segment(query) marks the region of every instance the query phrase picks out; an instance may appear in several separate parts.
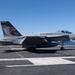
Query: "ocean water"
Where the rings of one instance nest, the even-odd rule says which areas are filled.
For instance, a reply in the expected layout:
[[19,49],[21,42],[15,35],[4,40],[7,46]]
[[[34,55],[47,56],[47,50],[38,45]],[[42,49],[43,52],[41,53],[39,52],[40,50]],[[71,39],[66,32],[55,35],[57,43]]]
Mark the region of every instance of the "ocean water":
[[75,42],[69,41],[71,42],[65,42],[64,45],[75,45]]

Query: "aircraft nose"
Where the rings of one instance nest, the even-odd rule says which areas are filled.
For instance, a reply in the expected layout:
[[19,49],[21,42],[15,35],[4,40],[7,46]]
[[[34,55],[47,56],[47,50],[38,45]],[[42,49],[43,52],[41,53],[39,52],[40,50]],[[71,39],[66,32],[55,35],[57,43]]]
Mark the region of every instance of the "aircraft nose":
[[75,33],[73,36],[73,40],[75,40]]
[[75,39],[75,33],[74,35],[74,41]]

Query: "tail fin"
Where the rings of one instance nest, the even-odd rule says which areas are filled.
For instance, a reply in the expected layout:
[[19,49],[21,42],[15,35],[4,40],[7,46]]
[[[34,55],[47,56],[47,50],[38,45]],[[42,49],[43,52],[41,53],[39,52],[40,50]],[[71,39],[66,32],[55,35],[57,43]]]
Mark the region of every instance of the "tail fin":
[[14,26],[8,21],[1,21],[1,22],[2,29],[4,36],[22,36]]

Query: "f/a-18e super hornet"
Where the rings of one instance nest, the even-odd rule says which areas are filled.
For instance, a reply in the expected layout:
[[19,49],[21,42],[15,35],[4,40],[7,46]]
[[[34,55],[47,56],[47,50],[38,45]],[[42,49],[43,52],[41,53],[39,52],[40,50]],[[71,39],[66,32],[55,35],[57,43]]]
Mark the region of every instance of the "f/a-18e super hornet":
[[3,32],[4,38],[0,39],[0,44],[7,45],[11,45],[9,44],[13,45],[11,44],[16,45],[16,44],[19,45],[23,45],[21,46],[28,49],[26,50],[35,50],[37,48],[43,48],[50,47],[54,47],[58,45],[58,41],[62,42],[60,50],[61,48],[61,50],[64,49],[64,42],[67,42],[71,40],[71,39],[74,40],[75,38],[75,34],[71,33],[72,32],[62,30],[62,31],[54,33],[44,33],[33,35],[26,36],[22,36],[20,32],[19,34],[19,31],[8,21],[1,21],[2,30]]

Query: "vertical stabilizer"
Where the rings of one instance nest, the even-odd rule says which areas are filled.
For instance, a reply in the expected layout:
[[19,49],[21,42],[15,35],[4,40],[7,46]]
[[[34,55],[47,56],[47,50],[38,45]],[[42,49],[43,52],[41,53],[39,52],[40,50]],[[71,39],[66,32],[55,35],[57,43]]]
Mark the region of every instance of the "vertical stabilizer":
[[8,21],[1,21],[1,22],[2,29],[4,36],[22,36],[14,26]]

